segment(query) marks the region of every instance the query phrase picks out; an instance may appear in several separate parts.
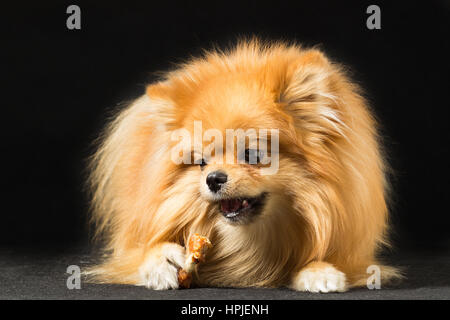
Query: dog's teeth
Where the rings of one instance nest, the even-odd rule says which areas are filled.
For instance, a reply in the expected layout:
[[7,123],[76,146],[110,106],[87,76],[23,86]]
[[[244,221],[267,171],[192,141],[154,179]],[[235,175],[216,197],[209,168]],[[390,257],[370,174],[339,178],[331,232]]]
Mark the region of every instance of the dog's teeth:
[[243,200],[242,202],[242,206],[243,208],[247,208],[249,205],[248,201],[247,200]]
[[226,216],[228,218],[232,218],[238,215],[238,213],[236,212],[230,212],[232,213],[227,213]]

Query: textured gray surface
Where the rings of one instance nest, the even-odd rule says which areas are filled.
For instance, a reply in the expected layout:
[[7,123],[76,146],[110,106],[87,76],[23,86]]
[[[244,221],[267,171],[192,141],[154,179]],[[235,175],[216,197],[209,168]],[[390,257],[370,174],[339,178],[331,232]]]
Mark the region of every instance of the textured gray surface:
[[39,249],[27,253],[19,250],[3,249],[0,253],[0,299],[181,299],[234,299],[238,300],[255,299],[273,299],[277,300],[290,299],[450,299],[450,257],[448,253],[411,253],[388,257],[393,264],[404,267],[407,279],[396,285],[380,290],[355,289],[345,293],[333,294],[315,294],[296,292],[285,288],[275,289],[262,289],[202,288],[186,290],[154,291],[140,287],[117,285],[103,285],[82,283],[82,288],[78,290],[68,290],[66,286],[66,280],[69,275],[65,272],[68,265],[74,265],[85,266],[91,259],[84,249],[69,253],[39,253]]

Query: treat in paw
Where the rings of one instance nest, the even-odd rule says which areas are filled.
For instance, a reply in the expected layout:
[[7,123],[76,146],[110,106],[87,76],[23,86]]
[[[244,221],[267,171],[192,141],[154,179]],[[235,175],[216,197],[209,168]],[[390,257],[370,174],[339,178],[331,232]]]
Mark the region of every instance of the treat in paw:
[[206,237],[202,236],[196,233],[190,237],[187,250],[188,250],[186,260],[183,268],[178,269],[178,283],[181,288],[189,288],[191,284],[192,278],[192,273],[198,263],[205,261],[206,254],[208,250],[212,247],[210,240]]

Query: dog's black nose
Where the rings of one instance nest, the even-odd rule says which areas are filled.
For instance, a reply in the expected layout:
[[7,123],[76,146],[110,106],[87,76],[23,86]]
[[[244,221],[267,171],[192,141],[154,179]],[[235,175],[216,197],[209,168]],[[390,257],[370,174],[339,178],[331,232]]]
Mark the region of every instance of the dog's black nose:
[[215,171],[210,173],[209,173],[206,179],[206,182],[209,188],[212,192],[217,192],[227,180],[227,175],[224,173],[220,171]]

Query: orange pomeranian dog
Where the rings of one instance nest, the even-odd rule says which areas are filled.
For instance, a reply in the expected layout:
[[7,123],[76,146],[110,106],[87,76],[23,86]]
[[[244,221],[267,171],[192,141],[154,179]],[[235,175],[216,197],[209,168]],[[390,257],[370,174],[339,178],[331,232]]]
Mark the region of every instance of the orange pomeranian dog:
[[[97,282],[133,284],[155,289],[178,289],[177,272],[185,262],[185,245],[192,234],[199,233],[209,238],[213,244],[204,263],[193,273],[193,284],[199,286],[242,287],[258,286],[267,287],[287,286],[300,291],[323,292],[344,291],[353,286],[366,285],[369,265],[380,267],[382,282],[398,276],[396,269],[382,265],[376,256],[380,248],[388,244],[386,237],[388,222],[386,168],[377,135],[376,123],[359,91],[339,66],[330,62],[320,51],[282,43],[268,43],[253,40],[241,42],[229,52],[212,51],[169,72],[158,82],[148,86],[145,94],[119,113],[104,133],[98,150],[91,160],[90,187],[92,191],[93,220],[98,234],[106,236],[105,261],[86,272]],[[229,135],[233,132],[251,132],[238,142],[239,134]]]

